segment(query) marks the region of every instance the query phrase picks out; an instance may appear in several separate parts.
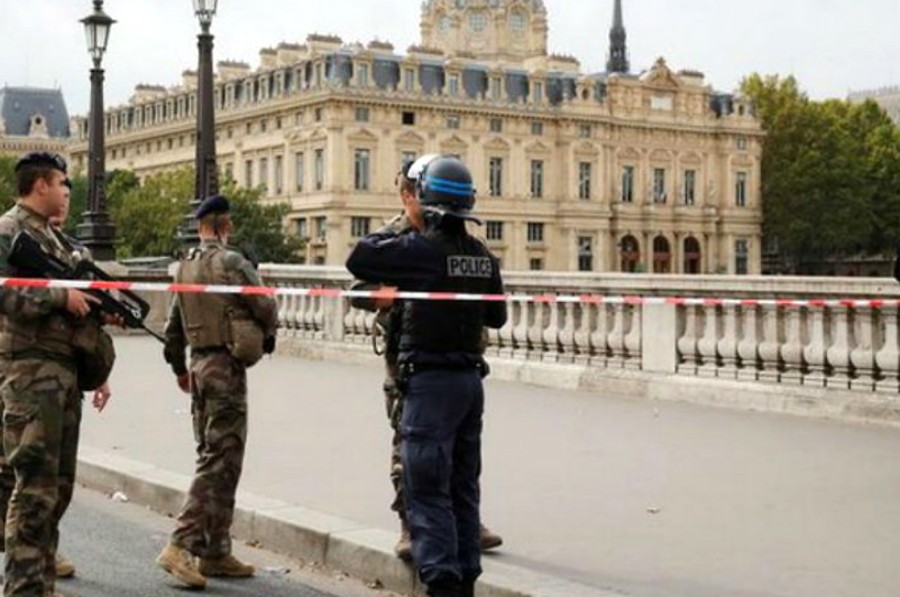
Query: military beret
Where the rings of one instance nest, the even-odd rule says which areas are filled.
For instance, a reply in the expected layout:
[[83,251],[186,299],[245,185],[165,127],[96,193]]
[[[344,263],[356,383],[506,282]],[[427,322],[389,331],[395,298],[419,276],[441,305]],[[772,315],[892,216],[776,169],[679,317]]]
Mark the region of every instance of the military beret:
[[64,158],[58,154],[46,152],[33,152],[25,155],[16,163],[15,172],[17,172],[21,169],[28,166],[47,167],[61,171],[63,174],[67,174],[67,164]]
[[204,200],[197,209],[195,217],[199,220],[210,214],[226,214],[230,212],[230,205],[228,200],[224,197],[220,195],[213,195]]

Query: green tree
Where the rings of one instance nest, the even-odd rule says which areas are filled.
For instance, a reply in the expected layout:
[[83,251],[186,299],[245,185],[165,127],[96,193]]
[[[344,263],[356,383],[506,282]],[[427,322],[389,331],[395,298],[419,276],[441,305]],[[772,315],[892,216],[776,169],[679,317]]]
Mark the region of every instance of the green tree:
[[0,155],[0,209],[4,212],[10,208],[18,195],[14,169],[16,162],[15,158],[8,156]]
[[[133,173],[125,171],[114,172],[106,185],[109,205],[119,240],[119,255],[123,258],[175,254],[180,248],[176,234],[190,208],[194,185],[194,169],[187,168],[150,177],[141,183]],[[257,256],[263,262],[285,263],[296,262],[304,242],[285,233],[283,222],[291,208],[286,204],[265,204],[260,190],[239,188],[231,179],[222,184],[222,193],[230,199],[236,230],[229,243]]]
[[284,221],[291,209],[287,203],[265,204],[261,200],[262,192],[258,189],[247,189],[238,187],[232,180],[226,180],[222,192],[230,200],[233,219],[235,223],[235,232],[229,242],[233,245],[239,247],[252,254],[262,262],[273,263],[288,263],[297,262],[299,253],[304,246],[304,241],[295,236],[285,234]]
[[64,227],[65,231],[69,234],[74,236],[78,225],[82,222],[84,213],[87,211],[88,179],[84,176],[80,174],[71,178],[72,187],[70,195],[69,215]]
[[180,248],[176,238],[177,230],[189,208],[189,198],[193,191],[193,173],[189,168],[148,177],[139,187],[124,183],[120,186],[111,185],[109,207],[113,221],[116,226],[118,241],[118,254],[120,258],[168,255],[174,254]]
[[837,99],[814,103],[803,93],[794,77],[762,76],[754,74],[744,80],[742,90],[754,103],[766,135],[762,160],[764,236],[777,239],[787,270],[803,272],[805,263],[867,251],[881,251],[900,227],[900,201],[897,196],[900,159],[896,128],[881,108],[872,102],[855,105]]

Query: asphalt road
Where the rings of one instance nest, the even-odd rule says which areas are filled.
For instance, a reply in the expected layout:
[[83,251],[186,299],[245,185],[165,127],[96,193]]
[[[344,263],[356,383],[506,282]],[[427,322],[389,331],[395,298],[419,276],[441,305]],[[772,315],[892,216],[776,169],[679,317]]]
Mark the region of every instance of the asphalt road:
[[[116,502],[105,496],[79,488],[72,506],[63,521],[61,532],[61,552],[77,565],[76,579],[59,581],[57,590],[70,597],[157,597],[182,596],[196,593],[179,587],[166,573],[156,567],[155,558],[167,540],[174,522],[136,505]],[[230,581],[211,579],[204,594],[224,596],[311,597],[387,597],[394,594],[369,589],[360,583],[341,574],[313,568],[301,562],[240,544],[235,544],[236,556],[257,566],[257,575],[251,579]]]
[[[504,546],[489,557],[496,562],[514,564],[643,597],[848,597],[897,597],[900,576],[896,555],[900,550],[900,432],[896,430],[539,387],[488,378],[486,394],[482,515],[486,524],[504,536]],[[265,359],[250,372],[250,431],[241,490],[396,532],[399,524],[388,506],[392,498],[389,471],[390,432],[381,395],[383,368],[374,354],[362,365],[309,361],[281,356]],[[82,444],[188,476],[194,469],[189,397],[179,392],[156,342],[143,338],[116,338],[118,357],[112,380],[113,400],[101,416],[85,407]]]

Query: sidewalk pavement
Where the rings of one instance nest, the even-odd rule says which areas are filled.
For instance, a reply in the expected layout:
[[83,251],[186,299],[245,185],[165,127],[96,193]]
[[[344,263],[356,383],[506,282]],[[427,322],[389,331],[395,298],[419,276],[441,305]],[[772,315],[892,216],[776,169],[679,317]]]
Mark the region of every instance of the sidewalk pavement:
[[[629,595],[710,597],[725,595],[896,595],[900,572],[892,558],[900,544],[900,432],[886,429],[539,388],[489,380],[484,438],[483,519],[506,540],[498,555],[488,555],[483,595]],[[390,433],[380,393],[382,370],[374,354],[370,366],[327,363],[280,357],[265,360],[250,373],[250,433],[237,534],[277,549],[300,549],[299,557],[315,559],[402,592],[412,589],[412,574],[389,553],[397,534],[388,471]],[[104,415],[84,414],[81,480],[102,488],[122,487],[136,500],[174,513],[194,465],[188,396],[179,393],[154,341],[136,336],[116,339],[119,358],[112,381],[114,398]]]

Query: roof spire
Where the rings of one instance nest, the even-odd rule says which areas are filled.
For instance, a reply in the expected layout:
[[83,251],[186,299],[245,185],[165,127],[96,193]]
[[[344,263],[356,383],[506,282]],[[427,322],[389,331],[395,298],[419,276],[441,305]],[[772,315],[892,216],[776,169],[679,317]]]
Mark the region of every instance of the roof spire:
[[613,23],[610,33],[610,49],[607,64],[607,72],[612,73],[628,73],[630,69],[628,58],[626,40],[627,42],[627,36],[624,24],[622,6],[622,0],[615,0],[614,5],[614,12]]

